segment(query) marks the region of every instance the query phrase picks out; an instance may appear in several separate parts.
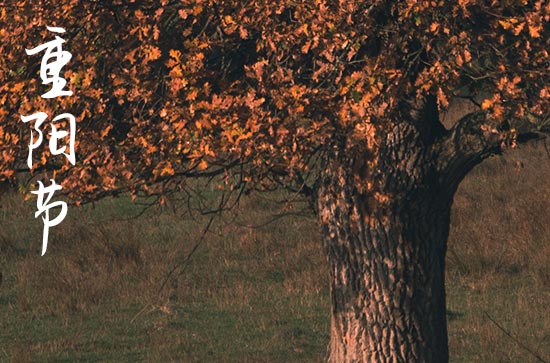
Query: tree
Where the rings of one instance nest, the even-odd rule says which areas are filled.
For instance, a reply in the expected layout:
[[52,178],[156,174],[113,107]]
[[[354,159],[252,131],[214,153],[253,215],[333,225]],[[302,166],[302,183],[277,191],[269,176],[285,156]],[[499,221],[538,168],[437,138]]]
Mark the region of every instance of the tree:
[[[162,195],[185,187],[189,177],[222,176],[228,188],[260,190],[274,184],[295,189],[310,198],[316,210],[329,263],[332,307],[329,362],[448,362],[445,307],[444,262],[451,204],[458,184],[473,167],[489,156],[546,131],[550,96],[550,3],[546,1],[510,0],[408,1],[238,1],[234,0],[128,1],[58,1],[55,6],[20,0],[4,3],[1,9],[0,110],[0,177],[12,180],[26,161],[29,127],[20,122],[20,116],[40,111],[53,115],[70,110],[78,118],[77,164],[73,166],[44,152],[36,157],[33,177],[48,178],[53,175],[77,204],[124,192]],[[24,50],[53,37],[45,25],[67,28],[65,47],[74,55],[64,72],[74,96],[51,100],[40,99],[45,87],[38,83],[39,58],[26,55]],[[450,130],[442,126],[439,115],[454,98],[467,98],[478,104],[478,111],[466,114]]]

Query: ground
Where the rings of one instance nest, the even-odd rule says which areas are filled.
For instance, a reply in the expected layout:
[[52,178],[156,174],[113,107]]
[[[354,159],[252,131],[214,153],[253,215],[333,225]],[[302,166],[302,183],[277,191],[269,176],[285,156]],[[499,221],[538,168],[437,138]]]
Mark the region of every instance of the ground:
[[[0,289],[0,362],[305,362],[321,362],[325,353],[329,327],[328,275],[314,216],[302,212],[304,205],[298,202],[291,205],[276,203],[281,194],[243,198],[238,209],[214,220],[212,227],[186,267],[177,269],[159,293],[163,280],[174,266],[184,262],[211,216],[199,216],[175,202],[162,210],[151,209],[134,219],[140,208],[125,198],[106,200],[79,210],[72,208],[62,225],[52,228],[47,255],[40,258],[42,226],[34,219],[35,199],[23,203],[18,195],[3,196],[0,212],[0,269],[3,279]],[[475,169],[460,186],[454,204],[447,262],[447,283],[450,353],[452,363],[537,362],[536,358],[506,334],[501,328],[546,361],[550,360],[550,228],[550,156],[542,142],[491,159]],[[289,215],[262,226],[274,212],[283,212]]]

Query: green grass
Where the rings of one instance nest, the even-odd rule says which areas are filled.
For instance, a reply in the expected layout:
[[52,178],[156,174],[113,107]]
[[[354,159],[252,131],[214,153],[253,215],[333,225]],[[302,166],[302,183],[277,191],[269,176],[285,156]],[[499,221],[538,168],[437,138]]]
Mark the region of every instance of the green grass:
[[[323,362],[329,330],[329,303],[326,266],[314,217],[291,215],[259,228],[249,228],[267,222],[275,212],[288,211],[288,206],[258,196],[244,199],[235,211],[217,218],[185,270],[176,269],[163,290],[158,290],[171,269],[184,262],[198,240],[210,217],[188,212],[185,208],[148,209],[141,217],[133,218],[142,209],[127,198],[112,199],[78,209],[72,207],[65,222],[51,230],[47,256],[40,257],[42,229],[40,221],[34,219],[35,199],[24,204],[16,194],[3,197],[0,212],[0,270],[4,277],[0,290],[0,362],[278,362]],[[498,328],[490,317],[546,360],[550,360],[550,232],[547,222],[550,217],[550,161],[542,148],[512,152],[504,159],[492,159],[475,170],[462,184],[455,200],[449,246],[447,278],[451,362],[534,362],[538,361]],[[301,205],[295,203],[289,212],[299,212]],[[526,167],[517,169],[516,160],[521,160]]]

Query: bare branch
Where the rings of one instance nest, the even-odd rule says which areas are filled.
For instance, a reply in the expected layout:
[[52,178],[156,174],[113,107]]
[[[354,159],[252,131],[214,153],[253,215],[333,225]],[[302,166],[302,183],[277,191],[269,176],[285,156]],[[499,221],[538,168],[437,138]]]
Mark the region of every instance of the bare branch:
[[500,330],[517,344],[523,349],[529,353],[534,357],[540,362],[545,363],[549,363],[549,361],[543,359],[540,355],[520,341],[519,339],[515,337],[507,330],[501,325],[497,322],[486,312],[485,313],[486,317]]

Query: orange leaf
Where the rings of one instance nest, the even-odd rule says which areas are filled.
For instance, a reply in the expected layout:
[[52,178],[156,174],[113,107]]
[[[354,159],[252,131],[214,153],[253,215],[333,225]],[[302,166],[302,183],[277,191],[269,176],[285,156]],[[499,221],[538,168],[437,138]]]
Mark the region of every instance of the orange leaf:
[[491,108],[491,107],[493,104],[493,100],[489,99],[485,99],[482,104],[481,107],[484,110]]

